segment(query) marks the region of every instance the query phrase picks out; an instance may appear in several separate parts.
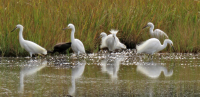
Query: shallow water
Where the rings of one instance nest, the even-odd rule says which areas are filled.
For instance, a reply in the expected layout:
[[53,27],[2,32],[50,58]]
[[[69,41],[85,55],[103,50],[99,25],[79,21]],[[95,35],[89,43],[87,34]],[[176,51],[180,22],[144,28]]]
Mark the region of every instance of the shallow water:
[[66,96],[68,95],[80,97],[83,96],[90,96],[94,97],[99,96],[113,97],[128,96],[148,96],[152,97],[157,96],[170,96],[200,96],[200,55],[196,54],[186,53],[187,54],[175,53],[155,54],[152,59],[147,56],[142,54],[136,55],[133,50],[128,50],[120,53],[114,53],[108,54],[104,52],[98,53],[89,54],[86,56],[79,56],[78,58],[73,55],[68,56],[66,55],[62,55],[48,56],[44,58],[39,57],[31,58],[23,58],[19,57],[15,58],[0,58],[0,96],[25,96],[23,97],[32,96]]

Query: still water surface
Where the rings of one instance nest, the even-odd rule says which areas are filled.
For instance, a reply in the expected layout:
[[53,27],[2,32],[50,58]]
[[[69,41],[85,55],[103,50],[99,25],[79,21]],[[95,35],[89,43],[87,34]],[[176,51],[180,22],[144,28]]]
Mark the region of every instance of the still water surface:
[[107,54],[103,52],[99,53],[88,54],[87,56],[81,56],[78,58],[72,55],[68,56],[66,55],[62,55],[48,56],[44,58],[39,57],[31,58],[33,59],[20,57],[14,58],[0,58],[0,96],[10,97],[11,96],[19,97],[20,96],[24,97],[39,96],[57,97],[59,96],[63,97],[67,96],[86,97],[84,96],[91,97],[101,96],[106,97],[119,97],[123,96],[127,97],[140,96],[147,97],[162,96],[166,97],[179,96],[200,96],[200,54],[189,54],[191,53],[182,54],[178,53],[178,54],[173,53],[169,54],[155,54],[152,59],[148,59],[148,55],[136,55],[133,51],[129,51],[124,52]]

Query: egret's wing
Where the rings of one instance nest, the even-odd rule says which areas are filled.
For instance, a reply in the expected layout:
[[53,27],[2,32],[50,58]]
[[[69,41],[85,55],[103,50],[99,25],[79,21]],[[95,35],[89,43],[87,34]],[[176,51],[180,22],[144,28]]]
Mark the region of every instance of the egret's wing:
[[105,41],[106,44],[109,50],[109,51],[113,51],[114,47],[114,38],[112,34],[108,35]]
[[39,54],[37,53],[47,54],[47,53],[46,49],[45,49],[37,44],[31,41],[25,40],[23,46],[24,44],[24,48],[30,52],[35,53],[36,53]]
[[121,50],[122,47],[122,49],[126,49],[126,45],[124,45],[124,44],[120,42],[119,44],[118,44]]
[[106,36],[103,38],[102,39],[100,47],[102,50],[102,48],[106,48],[107,47],[106,42],[106,40],[107,36]]
[[78,49],[83,53],[85,53],[85,49],[83,44],[79,39],[75,39],[76,44],[77,42],[77,48],[78,46],[77,50]]
[[155,36],[158,38],[163,37],[163,36],[167,38],[168,38],[168,35],[163,31],[159,29],[155,29],[154,32]]
[[159,40],[156,39],[156,38],[153,38],[149,39],[141,44],[140,45],[136,45],[137,53],[142,53],[144,50],[147,54],[148,51],[156,50],[157,49],[157,45],[161,44],[160,43]]
[[121,40],[118,39],[118,37],[116,37],[115,42],[117,42],[117,46],[119,49],[123,49],[121,48],[126,49],[126,45],[125,45],[119,41]]

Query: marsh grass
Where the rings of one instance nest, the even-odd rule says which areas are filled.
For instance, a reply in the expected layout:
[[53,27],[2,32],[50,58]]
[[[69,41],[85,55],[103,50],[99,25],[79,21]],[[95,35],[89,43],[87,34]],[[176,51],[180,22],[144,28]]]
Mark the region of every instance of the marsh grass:
[[[62,29],[70,23],[74,24],[76,29],[75,38],[80,39],[83,43],[87,52],[97,52],[99,47],[100,39],[96,39],[99,37],[100,33],[104,31],[108,34],[110,29],[117,29],[120,31],[117,35],[122,42],[126,44],[128,48],[135,48],[135,44],[139,43],[146,40],[150,38],[149,31],[148,29],[141,29],[149,22],[155,23],[155,28],[161,29],[168,34],[169,38],[174,42],[174,46],[177,52],[198,52],[200,44],[199,36],[200,28],[199,30],[200,20],[199,18],[200,14],[200,1],[196,0],[177,0],[173,1],[165,0],[125,0],[127,1],[119,0],[72,0],[74,1],[66,0],[18,0],[20,1],[12,0],[0,0],[0,16],[1,22],[0,31],[0,48],[1,52],[0,52],[2,56],[22,56],[27,55],[27,52],[20,47],[18,37],[18,30],[11,33],[10,31],[18,24],[22,24],[24,27],[23,38],[35,42],[48,50],[53,49],[53,45],[60,42],[66,42],[70,41],[70,30],[63,31]],[[169,51],[167,48],[165,51]]]

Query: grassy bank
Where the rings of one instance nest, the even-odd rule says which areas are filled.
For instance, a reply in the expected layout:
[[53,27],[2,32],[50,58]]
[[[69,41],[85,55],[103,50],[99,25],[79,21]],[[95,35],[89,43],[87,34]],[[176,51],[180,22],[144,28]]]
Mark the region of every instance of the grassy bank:
[[27,55],[27,52],[23,49],[20,46],[18,38],[18,30],[11,33],[10,31],[18,24],[22,24],[24,27],[24,31],[23,33],[24,39],[30,40],[35,42],[48,50],[52,49],[53,45],[60,42],[66,42],[70,41],[70,30],[63,31],[62,28],[66,27],[70,23],[74,23],[76,30],[75,37],[81,40],[85,46],[87,52],[97,52],[99,42],[101,42],[97,38],[101,32],[105,31],[107,33],[112,28],[120,30],[117,35],[122,42],[126,44],[128,48],[134,48],[136,43],[146,40],[150,38],[149,31],[148,29],[141,29],[149,22],[155,23],[155,28],[161,29],[167,33],[170,39],[174,42],[174,46],[177,52],[198,52],[200,47],[200,31],[199,27],[200,23],[200,1],[194,0],[176,0],[172,1],[166,0],[125,0],[127,1],[119,0],[51,0],[0,0],[0,25],[0,52],[2,56],[12,55],[13,56],[22,56]]

